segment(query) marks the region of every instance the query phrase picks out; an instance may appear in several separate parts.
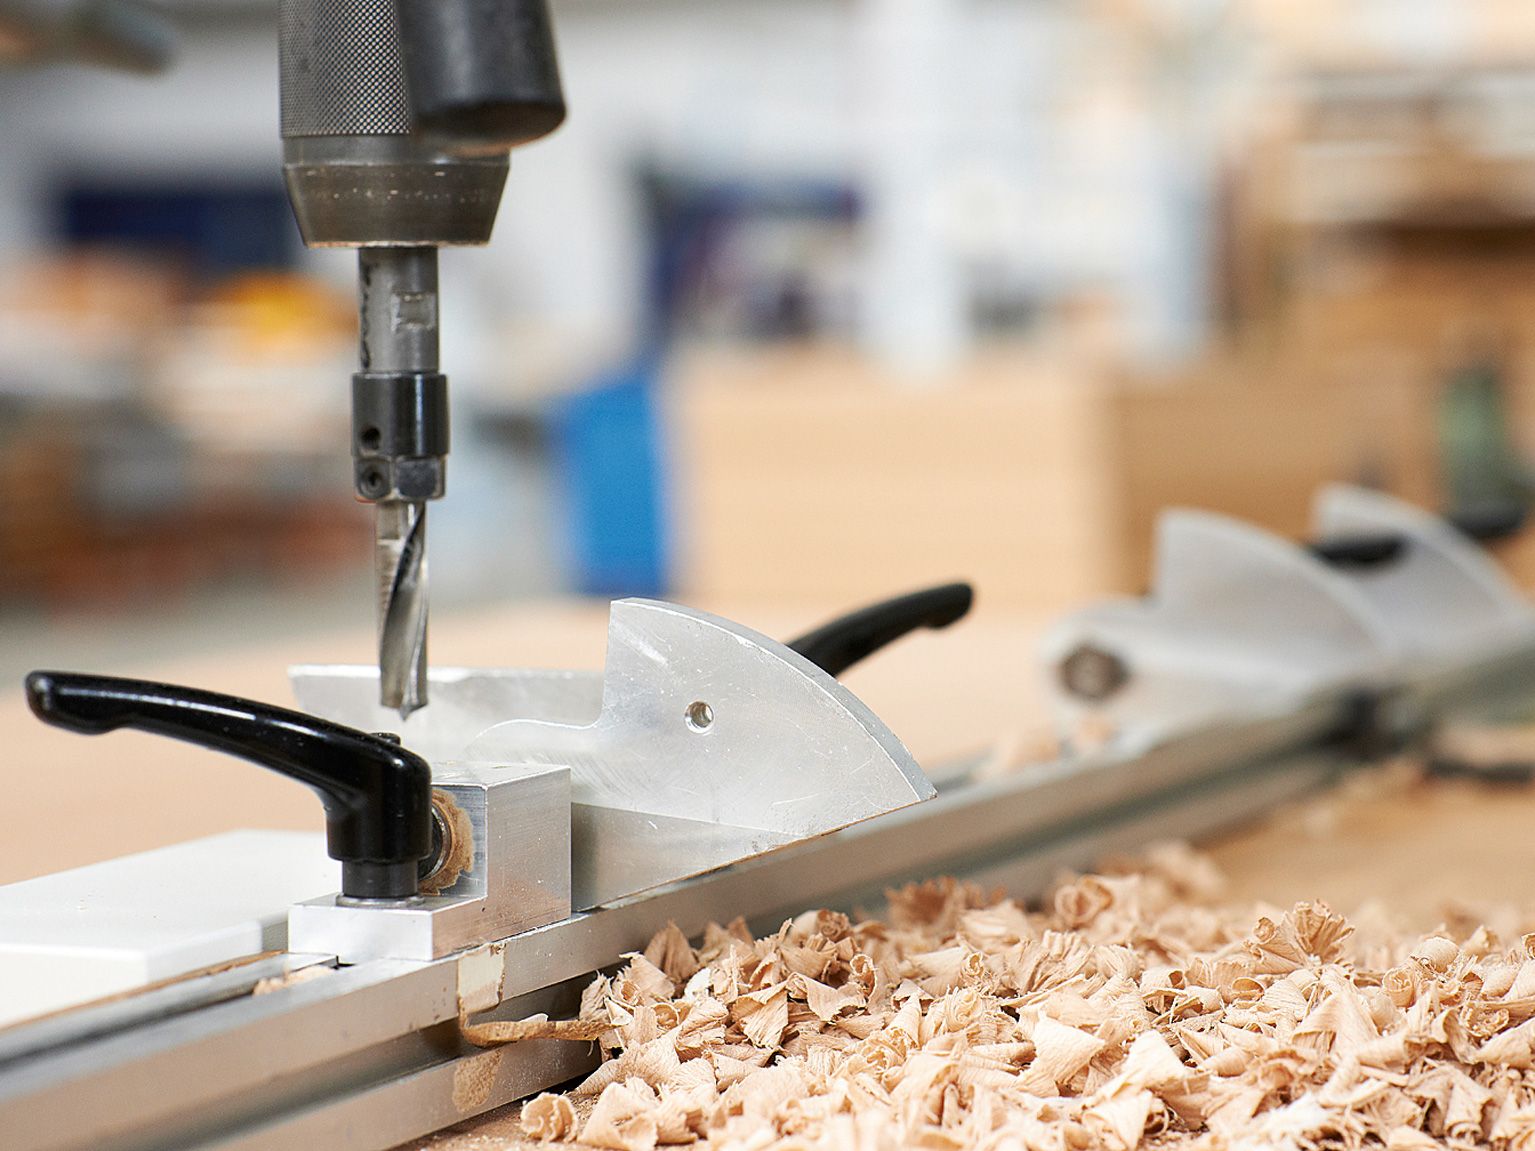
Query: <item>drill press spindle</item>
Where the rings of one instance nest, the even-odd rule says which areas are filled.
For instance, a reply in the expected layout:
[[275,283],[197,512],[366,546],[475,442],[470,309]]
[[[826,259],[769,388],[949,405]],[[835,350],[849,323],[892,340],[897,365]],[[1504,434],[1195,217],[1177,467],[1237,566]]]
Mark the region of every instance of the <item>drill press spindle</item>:
[[360,365],[352,384],[354,485],[360,498],[376,504],[380,703],[406,716],[426,704],[427,578],[425,544],[426,502],[443,495],[448,437],[447,380],[439,370],[437,247],[488,243],[508,168],[508,150],[555,130],[566,114],[546,0],[279,0],[279,30],[284,168],[289,195],[306,245],[358,248]]

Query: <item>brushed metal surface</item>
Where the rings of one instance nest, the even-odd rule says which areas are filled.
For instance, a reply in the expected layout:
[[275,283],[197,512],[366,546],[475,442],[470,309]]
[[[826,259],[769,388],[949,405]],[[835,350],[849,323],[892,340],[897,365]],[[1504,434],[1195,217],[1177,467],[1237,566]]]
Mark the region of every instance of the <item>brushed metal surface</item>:
[[301,665],[289,669],[290,683],[300,709],[364,731],[387,730],[399,734],[404,744],[433,762],[462,760],[469,741],[482,730],[508,719],[534,717],[574,724],[589,723],[597,717],[602,707],[602,675],[600,671],[527,669],[474,669],[432,666],[427,670],[431,705],[404,718],[379,703],[379,670],[369,665]]

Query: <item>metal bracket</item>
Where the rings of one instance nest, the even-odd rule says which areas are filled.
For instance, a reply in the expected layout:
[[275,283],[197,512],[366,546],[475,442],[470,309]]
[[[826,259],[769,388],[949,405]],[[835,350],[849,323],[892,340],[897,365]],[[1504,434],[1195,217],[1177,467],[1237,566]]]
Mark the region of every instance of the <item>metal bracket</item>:
[[1313,510],[1314,537],[1319,539],[1398,535],[1407,544],[1399,561],[1361,570],[1351,581],[1372,607],[1378,621],[1405,648],[1418,654],[1451,656],[1525,640],[1535,631],[1535,615],[1529,602],[1483,548],[1438,516],[1379,492],[1346,485],[1330,485],[1318,493]]
[[472,859],[451,887],[439,895],[382,904],[351,903],[333,895],[293,905],[288,914],[288,951],[330,954],[349,964],[377,958],[432,960],[473,945],[560,920],[570,915],[570,784],[568,770],[555,767],[500,768],[484,764],[434,765],[434,786],[457,810],[469,828]]
[[1527,641],[1535,631],[1535,615],[1484,553],[1442,520],[1381,493],[1339,485],[1321,491],[1314,512],[1317,539],[1389,538],[1399,543],[1388,560],[1357,568],[1329,565],[1307,548],[1243,522],[1208,512],[1172,509],[1160,517],[1152,592],[1142,599],[1111,600],[1075,613],[1049,631],[1041,649],[1059,719],[1068,734],[1093,725],[1124,748],[1148,747],[1218,716],[1278,714],[1321,691],[1351,684],[1370,692],[1388,686],[1406,662],[1452,662]]

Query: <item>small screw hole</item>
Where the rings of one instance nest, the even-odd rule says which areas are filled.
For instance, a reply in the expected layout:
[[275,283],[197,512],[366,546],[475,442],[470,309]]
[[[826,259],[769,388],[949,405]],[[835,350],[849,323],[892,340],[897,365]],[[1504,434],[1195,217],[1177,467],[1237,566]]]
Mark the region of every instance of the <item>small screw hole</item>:
[[380,429],[370,425],[361,431],[359,438],[360,444],[363,449],[369,451],[375,451],[380,447],[382,436]]
[[369,469],[362,473],[359,486],[360,493],[367,498],[376,498],[384,493],[388,487],[388,482],[383,472],[376,469]]
[[711,706],[703,701],[695,701],[687,707],[685,715],[688,726],[696,732],[706,731],[714,721],[714,715]]

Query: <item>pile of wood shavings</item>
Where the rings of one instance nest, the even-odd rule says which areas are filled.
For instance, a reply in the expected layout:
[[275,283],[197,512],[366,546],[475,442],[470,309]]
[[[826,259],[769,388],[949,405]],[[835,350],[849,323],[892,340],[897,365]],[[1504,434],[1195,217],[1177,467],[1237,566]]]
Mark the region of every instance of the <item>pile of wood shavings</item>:
[[572,1096],[542,1095],[523,1106],[520,1125],[529,1138],[632,1151],[697,1142],[720,1148],[842,1148],[1023,1149],[1467,1147],[1535,1148],[1535,935],[1505,942],[1483,927],[1458,941],[1442,934],[1403,940],[1379,925],[1351,924],[1321,904],[1243,917],[1214,909],[1212,868],[1183,848],[1157,851],[1133,873],[1082,877],[1058,889],[1048,908],[1036,914],[970,886],[942,880],[892,893],[887,920],[855,923],[825,910],[804,915],[757,941],[739,925],[711,928],[697,949],[672,927],[612,978],[599,978],[583,996],[582,1019],[609,1026],[602,1039],[608,1059]]

